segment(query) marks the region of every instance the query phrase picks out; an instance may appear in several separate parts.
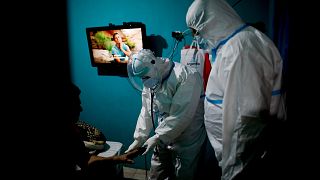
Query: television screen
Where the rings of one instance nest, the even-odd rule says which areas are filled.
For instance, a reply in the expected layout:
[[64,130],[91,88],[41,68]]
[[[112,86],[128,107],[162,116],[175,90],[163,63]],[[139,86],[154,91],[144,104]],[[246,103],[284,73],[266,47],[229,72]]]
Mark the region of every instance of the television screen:
[[125,23],[122,25],[112,25],[100,27],[94,27],[86,28],[87,37],[88,43],[91,62],[91,65],[98,68],[98,73],[108,75],[115,75],[126,76],[126,65],[130,55],[139,51],[144,48],[146,35],[145,25],[141,23]]

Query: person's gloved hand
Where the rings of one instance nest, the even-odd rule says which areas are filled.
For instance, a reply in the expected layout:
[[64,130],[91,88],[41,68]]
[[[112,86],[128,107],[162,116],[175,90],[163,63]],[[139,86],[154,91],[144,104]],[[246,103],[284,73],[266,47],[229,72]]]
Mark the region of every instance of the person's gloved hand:
[[134,140],[134,141],[125,152],[126,153],[127,153],[132,150],[138,148],[136,147],[140,147],[141,146],[143,142],[136,140]]
[[148,151],[152,150],[158,143],[159,141],[160,140],[158,135],[157,134],[153,136],[148,139],[143,145],[143,147],[146,147],[146,149],[144,153],[141,155],[145,155]]

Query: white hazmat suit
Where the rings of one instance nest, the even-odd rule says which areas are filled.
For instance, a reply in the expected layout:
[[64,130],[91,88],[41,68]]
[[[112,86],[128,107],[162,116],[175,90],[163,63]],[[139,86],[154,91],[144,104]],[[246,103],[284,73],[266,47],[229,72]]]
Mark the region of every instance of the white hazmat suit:
[[205,123],[207,132],[210,142],[215,150],[216,156],[222,169],[222,179],[228,180],[232,179],[246,167],[250,161],[261,154],[258,150],[260,137],[272,117],[283,118],[285,114],[281,93],[282,60],[277,49],[271,40],[265,35],[253,27],[246,25],[228,3],[223,0],[195,0],[189,8],[186,17],[187,26],[197,31],[200,37],[206,40],[208,48],[212,54],[212,67],[208,81],[206,90],[205,111]]
[[174,62],[153,56],[152,52],[147,50],[143,50],[138,53],[129,67],[132,67],[134,74],[148,80],[143,81],[147,84],[149,79],[157,79],[149,82],[157,82],[161,78],[161,82],[158,84],[154,94],[153,105],[154,117],[157,122],[155,131],[155,135],[149,138],[149,134],[153,132],[151,104],[152,100],[150,89],[145,86],[142,92],[142,106],[140,114],[138,118],[134,135],[135,141],[131,144],[126,152],[142,145],[148,147],[145,153],[151,148],[156,146],[157,152],[154,152],[151,160],[150,179],[161,179],[172,178],[184,180],[192,179],[196,170],[199,157],[199,152],[206,137],[206,133],[204,125],[204,112],[203,105],[204,99],[202,81],[201,75],[197,71],[179,63]]

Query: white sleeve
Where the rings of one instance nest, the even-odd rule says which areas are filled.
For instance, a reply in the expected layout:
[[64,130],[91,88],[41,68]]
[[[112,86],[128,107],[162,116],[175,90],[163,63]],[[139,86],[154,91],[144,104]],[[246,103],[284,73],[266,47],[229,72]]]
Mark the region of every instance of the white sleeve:
[[151,113],[150,102],[151,104],[150,95],[145,92],[143,92],[142,95],[142,106],[137,122],[134,134],[134,139],[140,141],[145,142],[148,137],[152,127]]
[[221,70],[224,74],[225,89],[223,103],[223,146],[222,163],[223,177],[226,169],[236,171],[240,166],[245,165],[247,160],[256,153],[260,137],[263,130],[267,122],[269,113],[273,87],[273,80],[274,76],[273,68],[273,64],[270,60],[270,53],[268,49],[257,49],[260,47],[253,44],[255,43],[247,45],[246,49],[241,49],[241,52],[234,53],[232,52],[226,53],[225,58],[224,66]]
[[157,127],[156,132],[161,140],[165,143],[169,143],[181,134],[188,126],[193,120],[200,98],[203,86],[202,81],[201,75],[197,72],[193,72],[189,74],[186,74],[176,91],[174,95],[171,103],[169,116],[165,118],[161,124]]

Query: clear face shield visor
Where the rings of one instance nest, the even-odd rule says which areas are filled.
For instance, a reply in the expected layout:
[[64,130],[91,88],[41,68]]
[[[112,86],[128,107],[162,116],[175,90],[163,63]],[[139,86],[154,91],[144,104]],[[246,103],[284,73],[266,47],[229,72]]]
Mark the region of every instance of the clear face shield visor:
[[134,57],[127,62],[127,69],[129,81],[132,86],[136,89],[141,92],[146,91],[150,92],[150,89],[154,91],[160,87],[162,79],[159,71],[155,65],[154,60],[150,60],[150,63],[146,62],[144,62]]

